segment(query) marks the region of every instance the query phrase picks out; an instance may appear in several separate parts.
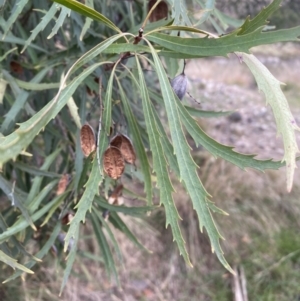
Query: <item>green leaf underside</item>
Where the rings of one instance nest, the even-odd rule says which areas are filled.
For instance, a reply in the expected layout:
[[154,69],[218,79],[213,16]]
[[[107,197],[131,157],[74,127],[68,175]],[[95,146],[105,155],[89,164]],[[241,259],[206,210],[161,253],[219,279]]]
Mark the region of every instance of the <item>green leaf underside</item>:
[[151,149],[153,157],[153,168],[156,173],[157,179],[157,183],[160,193],[160,202],[164,205],[166,213],[166,227],[170,224],[174,239],[177,243],[180,253],[184,258],[187,264],[191,265],[188,254],[186,250],[185,245],[178,222],[179,217],[172,195],[174,191],[169,176],[167,168],[167,163],[160,140],[160,134],[157,128],[154,115],[152,111],[152,107],[141,67],[139,61],[137,60],[139,79],[142,101],[144,115]]
[[287,191],[290,192],[292,188],[294,173],[296,166],[296,155],[299,151],[295,135],[295,130],[300,130],[300,129],[297,125],[295,120],[291,113],[287,100],[282,91],[280,86],[281,84],[259,60],[254,55],[250,55],[243,53],[237,53],[243,60],[251,71],[257,83],[258,87],[265,95],[267,103],[271,105],[277,126],[277,132],[283,137],[284,151],[284,159],[286,162],[287,184]]
[[262,32],[262,27],[248,34],[242,35],[238,35],[238,30],[229,34],[216,39],[212,38],[182,38],[158,33],[150,34],[147,38],[151,41],[173,51],[190,55],[197,57],[202,56],[225,56],[228,54],[236,51],[248,53],[251,48],[259,45],[270,44],[278,42],[291,41],[297,41],[300,34],[300,26],[292,28],[267,32]]
[[121,31],[116,25],[103,15],[98,12],[92,8],[89,7],[77,1],[71,0],[51,0],[53,1],[67,7],[76,12],[92,19],[96,21],[100,22],[104,24],[110,28],[118,32],[122,32]]
[[165,105],[168,118],[169,126],[176,156],[178,162],[181,178],[184,182],[186,188],[192,200],[193,206],[197,213],[200,225],[200,229],[202,232],[203,225],[206,229],[212,245],[212,251],[215,251],[218,258],[225,268],[232,272],[233,271],[223,256],[223,252],[221,249],[219,240],[221,236],[217,229],[208,206],[207,200],[208,194],[204,188],[197,174],[197,167],[190,154],[190,149],[184,136],[181,124],[179,109],[174,98],[174,94],[168,78],[158,57],[153,47],[152,54],[156,68]]

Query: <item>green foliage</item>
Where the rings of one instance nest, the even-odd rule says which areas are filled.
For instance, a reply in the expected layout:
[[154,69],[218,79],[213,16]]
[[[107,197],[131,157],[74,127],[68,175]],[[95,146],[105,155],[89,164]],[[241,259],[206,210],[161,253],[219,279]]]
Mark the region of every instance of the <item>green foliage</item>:
[[[0,148],[0,164],[2,171],[0,186],[8,202],[1,206],[0,260],[17,269],[29,272],[38,259],[45,257],[61,232],[61,228],[65,229],[64,251],[68,253],[61,291],[66,284],[78,251],[83,223],[88,223],[93,229],[93,234],[98,243],[108,274],[117,278],[116,253],[121,261],[121,255],[112,227],[122,232],[139,247],[145,249],[121,218],[120,214],[142,217],[157,207],[153,205],[153,197],[158,197],[166,212],[166,227],[170,226],[179,250],[187,264],[191,264],[180,227],[180,219],[173,197],[175,191],[172,183],[175,178],[181,182],[190,198],[198,217],[201,233],[205,227],[211,243],[212,250],[226,269],[232,271],[223,254],[220,244],[221,237],[210,211],[226,214],[222,209],[216,207],[210,200],[210,195],[203,186],[186,137],[188,133],[197,145],[201,145],[214,156],[222,158],[243,169],[252,168],[262,171],[266,169],[278,169],[283,163],[270,160],[257,160],[254,155],[239,154],[231,147],[220,144],[205,133],[194,118],[223,116],[229,113],[197,110],[182,103],[174,93],[166,71],[178,65],[173,59],[196,59],[209,56],[225,56],[235,51],[242,58],[251,70],[273,109],[279,131],[283,137],[285,148],[285,159],[288,169],[288,191],[292,186],[296,153],[298,149],[294,137],[295,124],[291,125],[292,117],[279,85],[271,75],[253,56],[247,55],[251,48],[258,45],[297,40],[300,35],[300,26],[284,30],[265,31],[266,21],[282,2],[275,0],[252,20],[248,19],[243,23],[233,19],[214,8],[214,1],[197,1],[205,10],[193,28],[194,16],[188,16],[184,1],[172,1],[172,19],[162,20],[148,24],[139,32],[147,13],[146,6],[137,1],[128,5],[121,0],[112,4],[101,1],[87,1],[86,5],[74,0],[53,0],[59,4],[42,2],[33,11],[30,5],[36,2],[23,0],[8,4],[0,18],[0,38],[3,46],[0,50],[0,118],[1,125]],[[122,180],[123,185],[135,190],[129,183],[141,183],[144,188],[144,194],[139,190],[134,193],[147,201],[147,205],[123,206],[108,203],[110,193],[120,182],[108,178],[103,169],[103,156],[110,142],[112,126],[115,133],[124,132],[132,139],[137,158],[136,170],[126,167]],[[97,152],[84,159],[80,148],[79,127],[89,121],[97,130]],[[24,246],[31,244],[33,230],[50,234],[33,256],[25,251]],[[220,33],[230,25],[236,28],[222,36],[210,33],[201,28],[202,22],[210,22]],[[73,178],[62,193],[55,193],[57,177],[69,174]],[[61,225],[64,216],[71,212],[73,216],[66,227]],[[28,255],[31,259],[22,266],[16,260]],[[154,71],[151,75],[141,67],[145,64]],[[17,278],[22,272],[16,271],[7,281]],[[162,120],[160,110],[166,112],[167,120]],[[12,258],[11,246],[19,251]],[[104,218],[108,209],[110,213],[108,220]]]

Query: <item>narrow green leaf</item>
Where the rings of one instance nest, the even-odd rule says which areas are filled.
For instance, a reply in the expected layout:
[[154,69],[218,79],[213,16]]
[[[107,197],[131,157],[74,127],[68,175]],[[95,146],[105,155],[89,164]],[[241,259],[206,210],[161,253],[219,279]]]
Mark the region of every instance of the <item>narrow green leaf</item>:
[[103,23],[110,28],[120,33],[121,33],[121,30],[111,21],[103,15],[98,12],[95,10],[77,1],[73,0],[51,0],[69,8],[74,11],[80,14],[90,18],[96,21]]
[[0,249],[0,261],[1,261],[10,266],[14,269],[16,269],[16,268],[30,274],[33,274],[34,272],[22,265],[16,262],[18,261],[14,259],[7,255],[2,251]]
[[[25,204],[28,204],[39,194],[42,181],[44,180],[43,176],[38,176],[36,177],[35,177],[32,183],[29,193],[25,202]],[[45,172],[49,169],[51,165],[57,157],[61,151],[60,147],[51,154],[46,158],[42,166],[39,168],[40,172]],[[20,163],[16,163],[14,164],[18,164]]]
[[63,290],[67,282],[72,269],[73,264],[75,260],[77,252],[77,247],[79,236],[79,232],[76,232],[74,236],[74,241],[73,239],[72,244],[69,240],[67,246],[71,245],[71,249],[70,250],[67,258],[67,262],[66,267],[64,271],[63,279],[60,290],[59,296],[61,296]]
[[[11,236],[10,239],[10,244],[14,244],[12,245],[17,248],[19,252],[23,254],[36,262],[36,261],[40,262],[41,260],[38,258],[34,256],[28,252],[26,250],[22,244],[17,240],[15,236]],[[6,231],[8,227],[2,215],[0,213],[0,227],[2,230],[2,232]],[[4,244],[3,242],[2,244]]]
[[18,17],[21,13],[23,9],[26,5],[28,1],[29,0],[21,0],[19,1],[15,1],[15,4],[12,12],[9,18],[6,23],[6,26],[2,39],[6,36],[9,31],[11,26],[14,24]]
[[[160,60],[153,47],[152,49],[152,54],[156,68],[156,70],[159,80],[168,118],[169,126],[176,156],[177,158],[181,177],[190,196],[195,210],[196,210],[199,220],[200,226],[200,230],[205,227],[211,242],[212,247],[212,251],[215,251],[218,258],[225,268],[232,272],[233,272],[223,255],[219,240],[221,236],[216,227],[207,203],[208,194],[202,184],[197,174],[196,165],[192,159],[190,153],[190,149],[184,136],[179,112],[180,108],[176,104],[173,90]],[[153,46],[147,41],[149,48]]]
[[39,32],[43,31],[46,26],[54,17],[57,11],[58,7],[56,4],[52,4],[51,8],[47,11],[46,15],[43,17],[41,22],[35,27],[30,36],[27,40],[21,52],[22,54],[25,50],[31,43],[36,37],[39,33]]
[[57,20],[56,19],[56,23],[47,39],[51,39],[56,33],[57,35],[58,29],[62,27],[66,17],[69,16],[70,16],[71,10],[65,7],[61,7],[60,5],[57,7],[61,9],[60,14]]
[[273,0],[266,8],[262,9],[256,17],[251,20],[250,21],[250,17],[247,18],[238,33],[238,35],[242,35],[250,33],[254,31],[258,28],[267,24],[268,23],[267,19],[277,10],[278,10],[282,1],[283,0]]
[[283,159],[286,163],[287,181],[287,189],[289,193],[292,189],[295,167],[296,169],[296,155],[299,151],[294,130],[300,130],[300,129],[297,125],[295,120],[291,113],[287,100],[280,87],[281,84],[259,60],[254,55],[250,55],[243,53],[238,53],[251,71],[257,83],[258,87],[265,95],[267,103],[271,105],[275,119],[278,133],[282,136],[284,147],[284,155]]
[[16,82],[21,89],[33,91],[42,91],[50,89],[55,89],[59,88],[60,84],[61,83],[39,83],[27,82],[14,78]]
[[[21,45],[26,45],[26,40],[25,40],[21,38],[15,37],[14,35],[10,34],[8,36],[4,37],[2,33],[0,33],[0,38],[1,42],[16,44]],[[31,44],[27,46],[30,47],[34,49],[38,50],[44,53],[48,54],[48,52],[47,50],[32,43]]]
[[118,81],[119,92],[120,92],[122,103],[127,121],[133,137],[133,144],[137,153],[137,155],[140,161],[140,165],[144,178],[144,187],[146,193],[146,197],[148,205],[152,205],[152,188],[151,175],[150,166],[146,152],[142,140],[141,134],[138,127],[136,118],[135,118],[130,106],[127,98],[122,87]]
[[212,111],[200,110],[189,106],[185,106],[185,108],[188,112],[191,115],[196,117],[207,118],[214,118],[218,117],[227,116],[233,113],[233,111]]
[[288,29],[267,32],[261,32],[262,28],[259,28],[248,34],[242,35],[238,35],[238,31],[235,31],[229,34],[216,39],[212,38],[185,38],[158,33],[154,33],[147,36],[149,40],[173,51],[191,55],[195,57],[203,56],[225,56],[229,53],[237,51],[249,53],[249,49],[255,46],[287,41],[297,41],[300,34],[300,26]]
[[135,207],[119,206],[111,205],[107,202],[101,197],[96,196],[95,199],[95,200],[100,207],[103,208],[104,208],[110,211],[120,212],[128,215],[139,216],[146,213],[151,211],[157,208],[156,206],[145,206]]
[[[20,113],[24,108],[24,106],[29,96],[29,93],[24,91],[20,90],[18,95],[13,105],[7,114],[1,126],[1,131],[4,135],[13,128]],[[40,82],[46,75],[49,71],[50,68],[46,68],[41,70],[38,74],[34,76],[30,82],[35,83],[35,84]],[[7,71],[3,70],[3,74],[7,76]],[[6,78],[9,79],[8,75]]]
[[[62,175],[52,172],[46,171],[31,165],[20,162],[12,162],[12,165],[16,168],[21,170],[32,175],[37,176],[48,177],[53,178],[57,178],[61,176]],[[35,177],[34,181],[36,179]],[[32,188],[32,185],[31,186]]]
[[172,195],[174,189],[170,180],[167,168],[167,164],[160,139],[160,134],[157,128],[154,115],[152,111],[152,107],[141,67],[139,62],[137,59],[137,64],[138,70],[140,87],[142,99],[143,109],[151,150],[153,157],[153,168],[156,173],[157,179],[157,183],[160,193],[160,202],[164,205],[166,212],[166,227],[170,224],[172,231],[174,240],[176,240],[180,253],[183,257],[188,265],[192,266],[189,259],[184,240],[182,236],[178,222],[179,217]]
[[[91,22],[92,24],[92,19],[87,17],[84,25],[82,28],[82,30],[80,36],[80,40],[82,41],[84,36],[89,28],[90,28]],[[91,8],[94,9],[94,0],[86,0],[86,6]]]
[[11,49],[4,54],[5,55],[0,56],[0,62],[1,62],[6,59],[6,58],[10,53],[14,52],[19,48],[15,47]]
[[101,249],[104,260],[105,267],[109,277],[113,274],[115,278],[119,285],[119,283],[118,276],[115,265],[113,257],[107,241],[105,236],[100,225],[100,224],[95,215],[95,213],[92,213],[92,221],[93,227],[100,249]]
[[[61,229],[61,223],[57,223],[54,228],[48,240],[36,255],[37,258],[41,259],[48,253],[50,249],[54,244],[57,237]],[[3,282],[4,283],[6,283],[20,276],[23,273],[20,271],[16,271],[15,273]],[[24,265],[28,268],[32,268],[36,263],[36,261],[35,260],[31,260]]]
[[97,217],[100,222],[101,225],[103,225],[106,231],[107,232],[110,239],[117,255],[119,261],[122,261],[122,256],[121,251],[118,244],[116,239],[107,222],[102,216],[101,213],[93,208],[94,209],[94,213]]
[[13,185],[5,179],[0,175],[0,187],[2,190],[11,201],[12,205],[20,209],[21,213],[28,223],[32,228],[32,229],[37,230],[33,222],[28,209],[25,205],[25,200],[21,198],[17,192],[15,190],[15,181]]
[[[19,222],[7,229],[8,230],[0,234],[0,243],[4,242],[5,241],[13,235],[14,235],[23,230],[30,225],[29,224],[25,219],[21,218]],[[50,210],[50,209],[54,204],[56,200],[54,199],[48,203],[38,211],[33,214],[32,215],[31,217],[33,221],[34,222],[40,218]]]
[[143,250],[151,253],[151,251],[150,251],[142,245],[132,232],[131,232],[127,226],[122,220],[117,213],[112,211],[110,214],[109,220],[114,226],[114,227],[118,229],[127,236],[127,238],[131,241],[138,247]]
[[[0,104],[3,104],[3,100],[5,93],[7,85],[7,81],[3,80],[0,76]],[[0,75],[1,77],[1,73]]]
[[220,157],[227,161],[232,163],[236,165],[242,169],[249,167],[262,171],[266,169],[277,169],[285,165],[279,161],[265,160],[258,160],[253,158],[257,155],[247,155],[239,153],[233,150],[234,147],[223,145],[219,143],[210,137],[202,130],[197,122],[192,118],[183,105],[179,102],[177,102],[181,116],[181,121],[188,131],[193,138],[197,145],[201,145],[216,157]]
[[96,194],[98,194],[98,188],[103,179],[99,174],[98,163],[96,159],[94,159],[92,169],[88,180],[85,186],[85,190],[79,202],[76,206],[77,210],[75,215],[71,221],[67,234],[65,238],[64,251],[66,251],[70,243],[71,239],[76,237],[79,232],[80,223],[85,221],[85,217],[88,210],[91,210],[93,200]]
[[54,213],[60,206],[63,202],[67,195],[67,193],[63,193],[65,194],[59,195],[55,197],[56,201],[53,206],[49,211],[46,216],[43,222],[40,226],[41,227],[42,227],[48,223],[50,219],[53,215]]

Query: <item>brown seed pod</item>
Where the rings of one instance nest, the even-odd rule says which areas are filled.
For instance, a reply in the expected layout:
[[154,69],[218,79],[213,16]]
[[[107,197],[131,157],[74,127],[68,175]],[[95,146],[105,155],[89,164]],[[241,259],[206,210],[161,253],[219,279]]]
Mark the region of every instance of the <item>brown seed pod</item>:
[[104,153],[103,158],[103,162],[104,170],[107,175],[113,179],[117,179],[123,174],[125,167],[125,162],[120,150],[117,148],[113,146],[109,146]]
[[57,196],[60,195],[65,192],[65,191],[67,187],[70,182],[71,178],[71,175],[67,174],[63,174],[58,183],[58,185],[56,193]]
[[[154,22],[168,17],[168,6],[166,2],[165,1],[161,1],[156,7],[149,17],[150,22]],[[157,1],[158,0],[150,0],[148,4],[148,13],[154,5]]]
[[62,225],[66,225],[70,223],[74,216],[72,213],[66,213],[65,215],[61,220]]
[[16,73],[18,74],[22,74],[23,72],[23,68],[20,64],[19,62],[15,61],[11,61],[10,63],[10,67],[11,71]]
[[128,137],[122,134],[118,134],[111,139],[110,145],[120,149],[121,152],[126,162],[130,164],[135,164],[136,156],[136,154],[131,141]]
[[80,138],[81,148],[83,153],[85,157],[88,157],[91,153],[95,151],[96,147],[96,144],[94,131],[90,125],[86,124],[84,125],[83,125],[80,131]]
[[121,184],[115,188],[111,194],[108,199],[108,203],[111,204],[122,205],[124,202],[122,195],[123,185]]

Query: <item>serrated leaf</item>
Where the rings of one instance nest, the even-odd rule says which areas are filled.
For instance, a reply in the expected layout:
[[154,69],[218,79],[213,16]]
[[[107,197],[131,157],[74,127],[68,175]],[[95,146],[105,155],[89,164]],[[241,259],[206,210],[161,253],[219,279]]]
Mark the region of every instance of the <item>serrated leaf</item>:
[[181,119],[183,124],[186,128],[194,140],[197,145],[201,145],[216,157],[220,157],[227,161],[236,165],[242,169],[249,167],[262,171],[266,169],[277,169],[285,165],[280,162],[281,161],[263,160],[254,159],[255,155],[247,155],[239,153],[233,150],[234,147],[223,145],[219,143],[206,134],[200,127],[198,123],[194,120],[186,110],[181,103],[177,103],[180,109]]
[[267,24],[267,18],[276,11],[280,6],[280,2],[281,4],[282,0],[273,0],[266,8],[262,9],[256,17],[251,20],[250,19],[249,17],[246,19],[238,33],[238,35],[242,35],[250,33],[254,31],[258,28]]
[[0,261],[1,261],[10,266],[14,269],[16,269],[16,268],[30,274],[34,274],[34,272],[22,265],[17,262],[18,261],[14,259],[7,255],[2,251],[0,249]]
[[54,17],[57,11],[58,7],[56,4],[52,4],[51,8],[47,11],[46,15],[43,17],[41,22],[35,27],[30,36],[27,40],[21,52],[22,54],[25,50],[31,43],[36,37],[39,33],[39,32],[43,31],[46,26]]
[[71,221],[67,234],[65,238],[64,251],[66,251],[70,243],[71,239],[75,239],[79,232],[80,223],[85,221],[85,217],[88,210],[91,210],[93,200],[96,194],[98,194],[98,188],[104,178],[99,174],[98,163],[96,159],[94,159],[92,169],[88,180],[85,186],[85,190],[79,202],[76,206],[77,210],[75,215]]
[[77,1],[71,0],[51,0],[58,3],[71,9],[76,12],[92,19],[99,22],[103,23],[107,26],[116,31],[120,33],[121,31],[115,24],[103,15],[98,12],[95,10]]
[[46,38],[48,39],[52,38],[56,33],[57,35],[58,30],[63,26],[64,21],[67,16],[70,16],[71,10],[65,7],[61,7],[59,4],[58,8],[61,8],[61,11],[59,16],[54,27],[53,27],[51,32],[49,36]]
[[[184,136],[179,112],[180,110],[175,101],[180,102],[178,98],[175,99],[175,95],[169,81],[161,62],[153,47],[152,50],[152,54],[156,68],[165,105],[173,144],[179,167],[181,179],[183,180],[187,191],[191,198],[193,206],[197,213],[199,219],[200,229],[202,232],[203,225],[206,229],[211,242],[213,252],[215,251],[218,258],[225,268],[232,272],[233,272],[223,255],[219,240],[221,236],[217,229],[207,203],[208,194],[202,184],[197,174],[196,165],[193,160],[190,153],[190,149]],[[147,41],[150,48],[153,46]]]
[[299,151],[295,135],[295,130],[300,130],[300,129],[297,125],[295,120],[291,113],[287,100],[280,87],[281,84],[259,60],[254,55],[250,55],[243,53],[238,53],[238,54],[246,64],[254,76],[257,83],[258,87],[265,95],[267,103],[271,105],[277,126],[277,132],[283,137],[284,151],[284,155],[283,159],[286,163],[287,179],[287,189],[289,193],[292,188],[294,173],[296,166],[296,155]]
[[6,26],[2,39],[6,36],[10,29],[10,28],[15,22],[22,11],[23,9],[26,5],[28,1],[29,0],[21,0],[19,1],[15,1],[15,4],[12,12],[9,18],[6,23]]
[[216,39],[212,38],[187,38],[177,37],[159,33],[154,33],[147,36],[149,40],[173,51],[191,55],[195,57],[203,56],[225,56],[229,53],[237,51],[244,52],[249,52],[250,48],[260,45],[271,44],[278,42],[291,41],[297,41],[300,34],[300,26],[289,29],[264,32],[261,32],[263,28],[258,28],[250,33],[243,35],[238,35],[238,30]]
[[152,107],[144,78],[140,64],[136,59],[138,70],[140,87],[144,114],[151,150],[153,157],[153,168],[156,173],[157,179],[157,186],[160,192],[160,202],[164,205],[166,213],[166,227],[170,224],[173,235],[173,238],[176,242],[178,246],[180,254],[182,255],[188,265],[192,266],[186,249],[184,240],[182,236],[178,222],[179,217],[172,195],[174,189],[170,180],[167,168],[167,163],[164,154],[160,139],[160,134],[157,128],[154,115],[152,111]]
[[71,115],[78,129],[79,127],[79,130],[82,126],[80,117],[78,113],[78,108],[75,102],[73,97],[70,97],[68,101],[67,100],[67,105],[69,109]]

